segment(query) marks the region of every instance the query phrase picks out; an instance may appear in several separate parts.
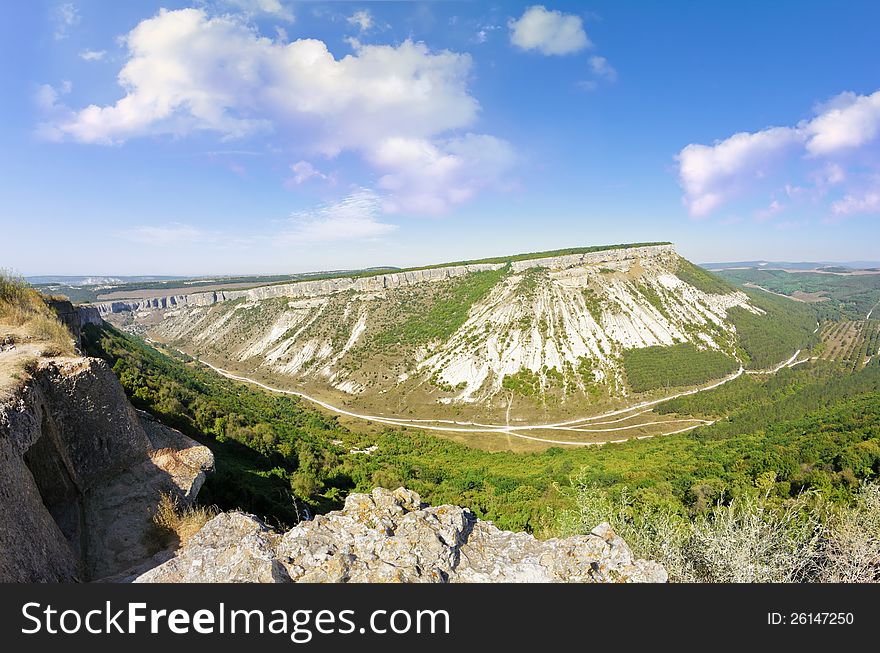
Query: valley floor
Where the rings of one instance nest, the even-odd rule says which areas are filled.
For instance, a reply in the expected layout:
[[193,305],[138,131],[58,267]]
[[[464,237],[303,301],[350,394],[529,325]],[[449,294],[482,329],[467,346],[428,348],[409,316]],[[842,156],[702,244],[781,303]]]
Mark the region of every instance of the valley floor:
[[[300,397],[336,414],[356,419],[400,428],[407,427],[459,436],[475,436],[480,439],[477,443],[468,437],[467,441],[478,446],[483,443],[489,445],[507,441],[511,438],[521,439],[539,445],[591,446],[622,442],[632,439],[645,439],[682,433],[714,423],[710,420],[653,413],[652,407],[670,400],[715,389],[740,377],[745,371],[742,367],[734,373],[711,384],[642,402],[623,408],[595,415],[558,422],[527,424],[498,424],[440,419],[412,419],[382,415],[363,414],[342,408],[302,392],[273,386],[249,377],[231,372],[200,359],[201,363],[225,377],[254,385],[268,391]],[[795,363],[799,351],[766,373],[774,373]]]

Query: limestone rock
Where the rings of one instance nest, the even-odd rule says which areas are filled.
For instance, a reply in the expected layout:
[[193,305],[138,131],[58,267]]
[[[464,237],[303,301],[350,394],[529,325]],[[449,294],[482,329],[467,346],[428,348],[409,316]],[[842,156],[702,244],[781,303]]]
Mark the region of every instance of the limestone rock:
[[163,492],[175,494],[184,504],[194,498],[213,462],[211,451],[184,435],[138,416],[109,366],[99,359],[73,357],[39,360],[31,376],[20,384],[12,396],[0,403],[0,581],[50,581],[94,580],[118,574],[155,556],[160,545],[153,534],[152,514]]
[[222,513],[207,523],[190,541],[180,555],[138,577],[134,582],[277,582],[288,580],[284,569],[275,558],[273,544],[277,536],[253,516],[237,513]]
[[[743,292],[709,293],[687,283],[677,275],[681,261],[671,244],[625,248],[517,261],[507,264],[462,265],[365,277],[318,280],[234,290],[146,299],[100,307],[107,317],[122,327],[169,344],[241,375],[271,383],[274,387],[312,387],[337,406],[341,400],[354,411],[403,417],[388,410],[397,403],[425,406],[422,417],[448,418],[452,412],[442,406],[454,405],[457,419],[499,424],[504,420],[528,419],[535,412],[530,398],[506,391],[503,379],[528,371],[542,387],[562,400],[548,403],[545,419],[553,421],[591,413],[599,403],[629,394],[620,351],[689,342],[700,349],[729,351],[737,336],[727,311],[735,307],[759,313]],[[426,334],[372,359],[370,366],[361,364],[362,351],[377,345],[375,338],[387,335],[388,324],[410,310],[427,310],[450,282],[472,272],[506,269],[480,298],[467,306],[467,318],[454,331],[435,337]]]
[[182,550],[177,557],[138,578],[138,582],[292,581],[302,582],[667,582],[667,573],[659,563],[635,559],[625,542],[605,523],[587,535],[541,541],[527,534],[502,531],[492,524],[477,519],[468,509],[449,505],[427,507],[414,492],[401,488],[393,491],[377,488],[370,494],[350,494],[343,509],[301,523],[282,536],[272,534],[257,518],[239,513],[224,513],[212,520]]

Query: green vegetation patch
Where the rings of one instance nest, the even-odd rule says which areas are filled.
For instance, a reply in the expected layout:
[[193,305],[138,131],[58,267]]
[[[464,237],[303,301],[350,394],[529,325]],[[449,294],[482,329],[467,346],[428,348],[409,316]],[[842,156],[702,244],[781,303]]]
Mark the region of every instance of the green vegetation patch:
[[475,272],[446,283],[443,288],[431,288],[438,293],[427,302],[413,302],[407,306],[398,322],[387,329],[372,336],[369,343],[373,346],[416,345],[446,340],[466,322],[471,307],[485,297],[509,270],[505,267],[498,270]]
[[711,294],[725,294],[733,292],[737,289],[720,277],[692,263],[681,257],[679,258],[676,275],[680,279],[686,283],[704,292]]
[[628,383],[634,392],[642,392],[667,387],[676,387],[694,385],[730,374],[738,368],[738,362],[722,352],[715,350],[699,350],[691,342],[668,346],[657,346],[624,350],[622,358]]
[[772,295],[760,290],[743,289],[749,296],[751,304],[763,310],[764,314],[755,314],[741,307],[733,307],[727,311],[728,320],[735,326],[739,345],[746,355],[746,367],[753,369],[767,369],[775,366],[791,357],[797,349],[807,349],[818,341],[818,337],[814,332],[817,325],[816,313],[811,305]]
[[[812,306],[821,320],[846,318],[853,319],[863,319],[880,300],[880,274],[843,275],[812,272],[789,272],[782,270],[747,269],[745,270],[726,270],[719,273],[723,277],[737,284],[751,283],[773,292],[791,296],[798,292],[826,297],[827,301],[815,302]],[[880,307],[877,313],[872,317],[880,316]]]
[[[665,403],[659,410],[728,417],[689,433],[599,447],[551,448],[539,453],[486,452],[412,429],[392,430],[377,434],[358,434],[339,425],[335,419],[294,398],[270,394],[224,378],[188,359],[163,355],[139,340],[108,327],[100,329],[88,326],[85,340],[90,354],[108,359],[133,403],[208,445],[215,453],[217,471],[209,476],[199,500],[227,509],[237,507],[287,525],[296,521],[304,501],[314,513],[338,508],[347,493],[405,484],[433,505],[449,503],[470,507],[478,517],[493,520],[499,527],[550,536],[558,534],[556,514],[576,506],[572,478],[614,493],[628,487],[633,509],[647,516],[658,505],[687,517],[711,509],[717,500],[729,501],[762,485],[783,501],[813,489],[834,502],[850,502],[861,478],[876,478],[880,472],[880,360],[874,359],[856,374],[843,373],[836,364],[803,365],[766,378],[742,377],[715,390]],[[371,455],[347,453],[374,444],[379,448]]]
[[523,368],[514,374],[505,376],[502,381],[502,387],[523,396],[529,397],[533,397],[539,394],[541,390],[541,377],[527,368]]

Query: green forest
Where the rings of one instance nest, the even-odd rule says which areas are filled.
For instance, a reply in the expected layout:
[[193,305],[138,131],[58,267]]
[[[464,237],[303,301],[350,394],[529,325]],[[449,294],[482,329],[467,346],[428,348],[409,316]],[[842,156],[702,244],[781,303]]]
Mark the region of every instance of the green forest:
[[728,312],[728,319],[734,324],[746,369],[765,369],[773,367],[791,356],[794,351],[811,347],[818,342],[818,336],[815,332],[818,325],[818,318],[813,304],[800,303],[781,297],[775,296],[759,290],[744,288],[751,304],[761,310],[763,314],[757,314],[740,307],[733,307]]
[[832,274],[825,272],[790,272],[783,270],[752,269],[719,270],[718,275],[731,282],[739,285],[750,283],[770,291],[790,296],[798,292],[816,294],[821,300],[812,304],[813,310],[817,311],[820,319],[864,319],[868,313],[880,300],[880,274]]
[[682,343],[670,346],[657,346],[623,350],[622,359],[628,383],[634,392],[643,392],[663,388],[671,388],[694,385],[725,376],[737,370],[739,365],[736,360],[720,351],[711,349],[701,350],[691,343]]
[[[477,515],[507,529],[529,531],[545,538],[560,533],[560,517],[577,504],[577,484],[593,484],[610,493],[628,492],[632,511],[652,511],[658,506],[689,518],[710,511],[715,503],[754,493],[757,487],[767,488],[782,501],[807,490],[821,493],[831,501],[849,502],[862,478],[876,478],[880,469],[880,360],[874,359],[855,374],[821,360],[766,377],[744,377],[715,390],[661,404],[658,411],[712,416],[720,421],[685,434],[589,448],[550,448],[540,453],[487,452],[411,429],[389,429],[376,433],[356,433],[297,398],[266,393],[217,375],[191,358],[163,354],[140,340],[109,327],[87,327],[83,340],[88,353],[108,360],[134,404],[212,448],[216,458],[216,472],[210,475],[199,500],[225,509],[240,508],[279,526],[293,525],[307,508],[312,514],[338,508],[349,492],[406,485],[432,504],[453,503],[470,507]],[[378,447],[373,454],[356,452],[373,443]]]

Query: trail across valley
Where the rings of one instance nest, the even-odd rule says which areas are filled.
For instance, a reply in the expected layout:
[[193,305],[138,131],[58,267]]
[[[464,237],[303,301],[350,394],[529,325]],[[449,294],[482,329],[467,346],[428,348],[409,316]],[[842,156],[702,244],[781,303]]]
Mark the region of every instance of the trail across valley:
[[[302,398],[336,414],[392,426],[455,433],[490,433],[543,443],[573,446],[593,446],[622,442],[632,439],[643,439],[683,433],[704,426],[712,424],[716,421],[697,418],[683,418],[635,423],[626,426],[620,424],[650,412],[651,407],[670,400],[715,389],[736,379],[746,372],[742,366],[734,373],[710,385],[677,393],[658,399],[638,403],[628,407],[595,415],[562,422],[524,425],[488,424],[475,422],[435,419],[410,419],[358,413],[331,404],[302,392],[275,387],[245,376],[236,374],[199,359],[199,362],[224,377],[257,386],[268,391]],[[528,435],[527,432],[554,431],[577,433],[611,433],[631,430],[641,427],[683,423],[688,425],[677,429],[627,438],[592,441],[562,440]],[[794,355],[771,370],[757,373],[774,373],[787,366],[794,365],[800,349]],[[617,423],[618,426],[603,428],[591,428]],[[612,417],[618,418],[606,421],[597,421]]]

